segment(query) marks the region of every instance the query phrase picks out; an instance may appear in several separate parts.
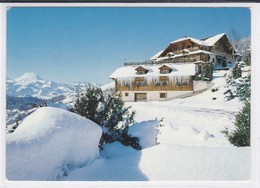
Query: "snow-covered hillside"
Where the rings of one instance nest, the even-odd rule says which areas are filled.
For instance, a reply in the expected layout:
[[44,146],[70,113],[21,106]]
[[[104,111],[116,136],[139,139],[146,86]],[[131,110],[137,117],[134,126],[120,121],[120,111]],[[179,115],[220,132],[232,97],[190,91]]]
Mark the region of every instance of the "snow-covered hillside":
[[[167,181],[198,180],[207,181],[224,180],[228,181],[239,180],[250,180],[250,147],[241,148],[235,147],[229,143],[221,131],[226,127],[232,129],[235,116],[243,105],[236,99],[227,102],[223,94],[226,89],[224,75],[227,71],[214,71],[213,89],[217,87],[218,91],[213,92],[209,90],[195,96],[182,99],[160,102],[138,102],[128,103],[136,112],[136,120],[141,131],[148,123],[145,121],[157,118],[159,120],[163,119],[158,128],[160,132],[157,138],[158,145],[145,148],[140,152],[134,151],[130,148],[124,149],[124,153],[121,152],[124,147],[117,143],[109,144],[104,152],[111,153],[112,158],[106,159],[98,159],[89,166],[73,171],[65,180],[118,180]],[[150,134],[152,138],[153,132],[145,131],[138,135],[144,137]],[[116,166],[116,170],[110,171],[114,166]]]
[[[17,131],[9,135],[7,148],[8,178],[28,180],[33,179],[48,179],[55,174],[56,180],[101,181],[190,181],[196,180],[207,181],[244,181],[250,179],[250,147],[236,147],[230,144],[222,132],[226,127],[233,130],[235,117],[243,104],[237,99],[226,101],[224,95],[226,82],[225,77],[226,71],[214,71],[213,90],[209,90],[191,97],[167,101],[139,102],[126,103],[132,106],[136,113],[136,123],[129,128],[129,133],[139,137],[143,149],[138,151],[115,142],[104,146],[99,158],[95,158],[92,162],[72,168],[64,168],[69,160],[68,156],[87,154],[89,139],[99,138],[101,134],[86,127],[86,132],[81,132],[82,122],[78,128],[74,126],[81,118],[73,114],[53,108],[47,113],[47,108],[37,111],[26,118],[23,123],[31,126],[18,127]],[[53,169],[63,169],[58,177]],[[62,150],[55,156],[56,149]],[[62,132],[64,126],[68,131]],[[48,158],[48,162],[42,157],[43,156]],[[32,152],[41,154],[35,154],[31,156]],[[50,152],[54,154],[49,158]],[[47,138],[51,140],[43,142]],[[44,176],[38,176],[41,172]],[[92,136],[87,136],[91,132]]]

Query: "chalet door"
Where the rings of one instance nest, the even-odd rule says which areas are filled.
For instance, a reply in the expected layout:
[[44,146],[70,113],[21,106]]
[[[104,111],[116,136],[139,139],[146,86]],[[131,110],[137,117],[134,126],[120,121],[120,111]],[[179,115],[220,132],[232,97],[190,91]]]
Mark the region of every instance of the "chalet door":
[[140,101],[147,101],[147,93],[135,93],[135,102]]

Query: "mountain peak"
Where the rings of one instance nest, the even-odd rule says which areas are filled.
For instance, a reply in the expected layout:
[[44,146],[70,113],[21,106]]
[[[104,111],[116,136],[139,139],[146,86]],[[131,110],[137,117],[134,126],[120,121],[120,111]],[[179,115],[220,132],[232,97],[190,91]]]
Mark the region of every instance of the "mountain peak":
[[22,85],[26,85],[30,83],[33,83],[39,80],[43,80],[43,79],[34,73],[32,72],[26,72],[28,73],[24,73],[21,77],[15,79],[15,81],[21,83]]

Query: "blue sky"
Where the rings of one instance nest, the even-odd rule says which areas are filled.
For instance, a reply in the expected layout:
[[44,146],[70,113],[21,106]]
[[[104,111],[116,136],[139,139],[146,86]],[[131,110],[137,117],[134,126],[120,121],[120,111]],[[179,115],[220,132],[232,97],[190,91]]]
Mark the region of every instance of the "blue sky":
[[7,14],[7,77],[14,78],[21,76],[24,72],[34,72],[46,80],[50,80],[69,83],[69,82],[82,81],[104,84],[109,82],[108,76],[117,68],[123,65],[124,62],[131,61],[139,61],[146,60],[159,51],[167,47],[170,42],[184,36],[191,36],[195,38],[203,38],[221,33],[226,33],[229,35],[232,29],[236,31],[240,37],[245,37],[250,36],[250,10],[246,8],[125,8],[31,8],[16,8],[12,7]]

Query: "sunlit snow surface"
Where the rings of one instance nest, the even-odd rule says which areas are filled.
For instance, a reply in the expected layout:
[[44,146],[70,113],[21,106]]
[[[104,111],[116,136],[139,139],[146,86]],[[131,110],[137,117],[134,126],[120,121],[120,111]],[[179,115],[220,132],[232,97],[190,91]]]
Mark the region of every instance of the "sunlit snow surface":
[[233,124],[235,117],[242,105],[237,99],[230,101],[226,101],[223,94],[225,82],[224,75],[227,71],[218,71],[214,73],[213,88],[218,88],[218,92],[207,91],[192,97],[162,102],[149,102],[127,103],[127,105],[131,105],[136,112],[136,119],[140,128],[139,136],[144,139],[150,136],[153,137],[157,127],[154,126],[154,131],[146,131],[141,125],[147,126],[147,121],[156,119],[159,120],[163,119],[158,128],[160,132],[157,137],[160,145],[152,145],[140,151],[135,151],[129,147],[125,147],[118,143],[108,144],[103,151],[103,158],[97,160],[84,168],[73,171],[65,180],[108,181],[190,181],[196,180],[207,181],[223,180],[221,181],[237,181],[250,179],[250,147],[235,147],[230,144],[221,132],[226,126],[230,129],[234,128]]
[[42,107],[37,110],[26,118],[13,133],[7,135],[7,148],[6,152],[7,164],[7,178],[10,180],[58,180],[62,177],[68,175],[70,170],[84,166],[99,157],[99,150],[98,146],[101,135],[101,128],[91,121],[78,115],[61,109],[49,107]]
[[[74,127],[75,122],[86,122],[68,112],[66,116],[56,116],[61,112],[57,109],[52,108],[52,113],[41,117],[41,113],[30,120],[25,119],[24,123],[36,125],[35,118],[42,127],[40,131],[47,135],[48,131],[57,137],[50,136],[51,140],[38,138],[30,139],[39,130],[29,129],[20,136],[9,136],[7,146],[7,174],[14,179],[27,180],[50,180],[95,181],[185,181],[191,180],[212,181],[216,180],[227,181],[250,180],[250,147],[238,147],[232,146],[221,132],[226,127],[233,129],[236,115],[243,105],[237,99],[226,101],[223,94],[225,82],[224,75],[226,71],[214,72],[214,87],[219,90],[215,92],[209,90],[191,97],[161,102],[146,102],[126,103],[131,105],[136,112],[136,123],[129,128],[129,133],[140,138],[140,142],[143,149],[140,151],[124,146],[117,142],[105,145],[98,159],[97,144],[101,132],[97,130],[92,132],[92,128],[87,126],[82,132],[82,124]],[[69,131],[64,134],[58,130],[64,123]],[[73,167],[68,167],[73,158],[79,155],[81,160],[76,159],[72,164],[78,164]],[[53,126],[48,122],[56,117]],[[62,149],[58,152],[58,158],[54,154],[57,149]],[[90,157],[92,162],[86,162]],[[19,134],[19,129],[14,133]],[[78,163],[84,161],[86,163]]]

